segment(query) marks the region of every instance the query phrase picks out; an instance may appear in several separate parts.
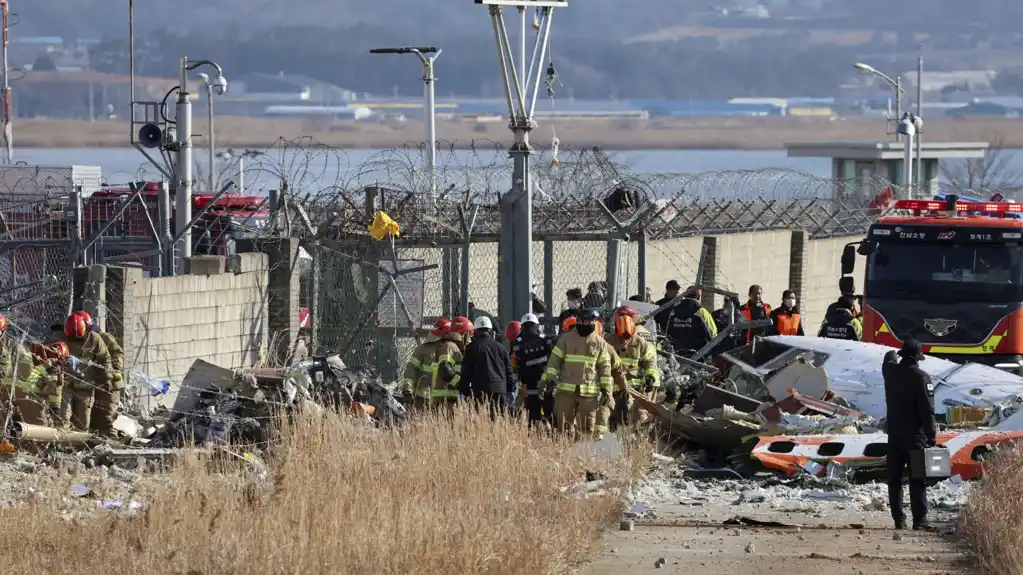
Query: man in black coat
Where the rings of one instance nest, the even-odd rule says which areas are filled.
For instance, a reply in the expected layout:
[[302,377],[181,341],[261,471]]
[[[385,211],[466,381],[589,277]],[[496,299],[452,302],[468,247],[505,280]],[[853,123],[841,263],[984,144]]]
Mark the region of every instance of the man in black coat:
[[471,397],[480,402],[485,402],[489,405],[492,418],[506,407],[508,395],[514,391],[514,379],[508,347],[494,338],[493,325],[489,317],[483,316],[476,319],[474,337],[467,347],[462,361],[459,391],[461,396],[466,398]]
[[[933,386],[930,376],[919,367],[919,362],[925,357],[920,343],[915,340],[907,340],[898,352],[892,351],[885,355],[882,371],[884,379],[887,410],[886,429],[888,436],[888,452],[887,456],[888,484],[891,512],[897,529],[905,529],[905,516],[902,503],[903,477],[909,464],[911,451],[936,445],[937,424],[934,416],[933,395]],[[924,478],[909,478],[910,503],[914,530],[928,530],[927,517],[926,483]],[[901,362],[897,361],[896,355],[901,356]]]

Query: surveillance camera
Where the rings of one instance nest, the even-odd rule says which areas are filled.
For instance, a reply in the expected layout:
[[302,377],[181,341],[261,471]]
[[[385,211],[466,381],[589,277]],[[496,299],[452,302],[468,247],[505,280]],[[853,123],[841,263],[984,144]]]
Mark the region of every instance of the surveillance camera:
[[225,95],[228,89],[227,79],[222,75],[218,74],[213,80],[213,86],[218,95]]
[[905,118],[899,122],[896,129],[896,133],[900,135],[913,136],[916,132],[916,127],[911,119]]

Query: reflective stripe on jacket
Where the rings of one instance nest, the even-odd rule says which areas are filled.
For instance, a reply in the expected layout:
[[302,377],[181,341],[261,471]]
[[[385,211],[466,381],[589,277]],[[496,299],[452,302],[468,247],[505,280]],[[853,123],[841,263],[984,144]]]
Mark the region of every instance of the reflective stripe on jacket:
[[[457,344],[451,340],[427,341],[415,349],[406,367],[405,376],[401,383],[404,391],[422,398],[432,398],[457,397],[462,354]],[[455,372],[455,376],[451,381],[446,383],[440,380],[439,376],[440,368],[444,365],[450,365]]]
[[585,338],[572,329],[560,337],[551,354],[545,374],[545,379],[557,382],[556,388],[559,392],[576,393],[586,397],[595,397],[602,392],[611,393],[612,389],[611,360],[607,344],[595,331]]
[[18,360],[15,367],[16,373],[4,378],[4,384],[9,387],[13,386],[29,394],[38,395],[42,392],[42,386],[48,374],[46,365],[35,365],[31,353],[23,349],[18,352]]
[[626,379],[631,387],[638,389],[644,389],[647,375],[654,377],[654,387],[660,387],[660,376],[657,364],[657,354],[655,345],[638,334],[626,340],[622,340],[616,336],[610,342],[617,353],[623,368],[626,373]]

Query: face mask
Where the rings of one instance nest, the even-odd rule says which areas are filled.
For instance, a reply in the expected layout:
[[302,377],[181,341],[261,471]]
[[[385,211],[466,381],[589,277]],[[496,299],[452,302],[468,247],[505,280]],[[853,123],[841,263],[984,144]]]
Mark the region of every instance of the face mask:
[[594,332],[595,326],[591,324],[589,325],[577,324],[574,329],[583,337],[587,337]]
[[796,305],[796,300],[792,298],[788,299],[787,298],[784,302],[785,305],[790,308],[794,308]]

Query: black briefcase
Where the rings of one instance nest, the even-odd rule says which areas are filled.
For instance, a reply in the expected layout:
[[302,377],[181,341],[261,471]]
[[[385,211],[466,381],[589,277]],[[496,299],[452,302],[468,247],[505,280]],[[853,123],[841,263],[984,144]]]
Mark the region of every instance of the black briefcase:
[[929,448],[919,449],[910,451],[910,469],[911,477],[915,479],[943,479],[951,477],[951,468],[950,453],[948,449],[943,447],[933,447]]

